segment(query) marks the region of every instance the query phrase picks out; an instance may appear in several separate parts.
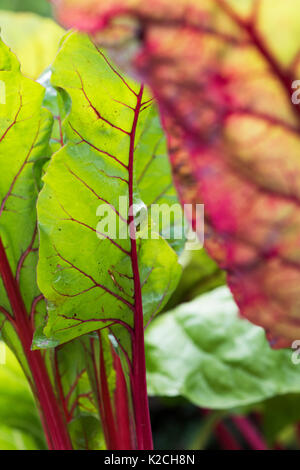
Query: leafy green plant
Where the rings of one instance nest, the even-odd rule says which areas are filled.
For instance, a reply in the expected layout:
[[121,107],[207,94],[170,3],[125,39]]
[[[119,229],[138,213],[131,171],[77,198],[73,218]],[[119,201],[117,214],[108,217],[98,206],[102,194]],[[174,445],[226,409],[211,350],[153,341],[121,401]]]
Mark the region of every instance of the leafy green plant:
[[64,25],[89,32],[97,43],[110,45],[119,61],[148,84],[159,104],[168,138],[170,155],[182,203],[204,203],[206,211],[206,247],[210,254],[227,273],[227,280],[242,314],[252,322],[264,327],[274,348],[288,347],[298,338],[299,272],[298,238],[299,228],[299,193],[295,181],[299,172],[299,125],[300,109],[298,99],[292,99],[299,74],[300,0],[244,0],[204,0],[156,1],[154,9],[151,2],[136,0],[55,0],[53,4],[58,18]]
[[[176,309],[156,319],[149,327],[146,334],[147,366],[150,395],[175,396],[184,396],[201,408],[220,410],[232,409],[255,404],[276,396],[297,393],[300,387],[299,371],[291,361],[291,354],[289,350],[274,351],[269,347],[262,329],[238,317],[238,309],[227,287],[224,286],[180,305]],[[180,370],[181,374],[176,373]]]
[[[5,39],[0,48],[0,335],[21,364],[27,384],[8,353],[8,364],[0,372],[0,378],[7,383],[0,390],[0,447],[15,448],[146,450],[154,448],[147,395],[184,398],[197,407],[201,425],[193,430],[193,445],[204,448],[213,434],[223,448],[264,449],[284,443],[286,428],[295,435],[298,414],[291,411],[298,399],[300,387],[297,368],[291,360],[291,351],[271,351],[262,329],[237,316],[239,311],[254,323],[264,326],[273,347],[281,348],[297,337],[298,274],[297,255],[297,191],[291,174],[298,176],[298,108],[291,100],[292,81],[298,69],[298,45],[291,34],[286,40],[284,49],[271,38],[277,18],[293,19],[290,0],[282,7],[278,0],[248,0],[242,4],[234,0],[156,2],[156,9],[150,2],[109,0],[105,1],[55,0],[55,13],[64,26],[74,26],[93,34],[93,39],[74,31],[67,32],[56,48],[63,31],[51,21],[28,15],[0,14]],[[182,203],[205,203],[206,251],[185,252],[186,223],[178,201],[177,190]],[[172,212],[171,218],[155,217],[154,207]],[[43,63],[30,53],[43,48]],[[291,156],[287,163],[282,161],[283,150],[287,148]],[[126,76],[112,61],[112,57],[128,72]],[[196,230],[194,212],[190,212],[190,222]],[[275,419],[271,418],[274,407],[280,409]],[[21,39],[16,29],[27,29]],[[18,60],[5,44],[17,52]],[[244,79],[246,91],[238,85]],[[242,74],[242,63],[249,78]],[[10,413],[13,402],[20,402]],[[227,281],[234,297],[224,285]]]
[[[40,256],[38,280],[41,289],[48,301],[48,323],[43,332],[53,341],[66,342],[76,337],[100,328],[109,328],[126,360],[131,384],[138,448],[148,448],[152,446],[147,400],[143,335],[144,326],[164,306],[178,282],[180,271],[175,252],[164,239],[158,236],[156,241],[136,236],[133,215],[129,210],[135,205],[139,209],[143,204],[137,189],[142,186],[143,197],[151,203],[166,196],[172,202],[176,197],[170,181],[170,167],[166,165],[166,186],[145,184],[148,174],[144,170],[136,175],[135,164],[143,157],[143,166],[149,166],[144,154],[166,160],[166,145],[154,112],[149,110],[150,97],[144,89],[126,81],[114,68],[102,52],[87,39],[73,33],[65,39],[53,67],[52,83],[71,99],[72,107],[64,123],[66,146],[55,154],[47,170],[38,205],[40,236]],[[120,233],[131,232],[125,239],[103,234],[97,223],[97,207],[103,203],[116,215]],[[125,197],[127,204],[125,214],[119,207],[120,196]],[[73,193],[78,194],[78,201],[74,205]],[[76,250],[79,239],[82,244],[82,250]]]
[[[6,86],[2,138],[3,178],[1,266],[2,288],[2,337],[16,353],[26,369],[41,411],[49,447],[57,449],[70,448],[76,408],[90,408],[100,416],[107,445],[112,448],[152,448],[152,441],[147,396],[144,345],[144,327],[166,304],[179,279],[181,271],[174,248],[180,251],[183,245],[171,235],[168,241],[161,237],[167,226],[157,226],[157,236],[155,241],[137,233],[130,208],[134,205],[138,208],[155,202],[170,205],[178,200],[172,183],[165,142],[158,116],[148,92],[125,80],[103,54],[88,39],[76,34],[67,35],[52,69],[52,83],[59,91],[58,95],[44,76],[40,80],[47,88],[45,99],[43,87],[21,76],[17,60],[2,43],[2,58],[5,69],[1,74]],[[130,235],[126,240],[113,239],[98,231],[97,207],[104,202],[118,217],[118,221]],[[39,291],[34,278],[38,252],[35,205],[41,182],[42,169],[45,164],[47,169],[38,205],[40,243],[38,277]],[[158,162],[161,171],[160,180],[151,185],[149,179]],[[13,164],[8,169],[5,163],[7,156],[15,154],[17,141],[21,143]],[[119,196],[126,198],[126,218],[118,210]],[[100,88],[90,82],[91,76],[102,78]],[[128,402],[119,400],[121,386]],[[73,371],[69,360],[78,357]],[[60,146],[48,165],[49,155]],[[43,355],[37,348],[50,348]],[[78,252],[78,242],[87,247]],[[46,313],[44,296],[47,300],[47,323],[45,327]],[[89,340],[81,336],[88,333],[93,334]],[[117,430],[121,422],[128,428]],[[135,423],[132,430],[128,429],[130,421]],[[18,137],[26,133],[26,142]],[[55,119],[60,128],[52,127]],[[88,70],[86,64],[91,64],[94,70]],[[79,342],[69,342],[80,336]],[[119,413],[121,421],[114,422]],[[58,130],[61,139],[55,139]],[[26,226],[26,232],[17,227]],[[79,197],[75,203],[73,193]]]

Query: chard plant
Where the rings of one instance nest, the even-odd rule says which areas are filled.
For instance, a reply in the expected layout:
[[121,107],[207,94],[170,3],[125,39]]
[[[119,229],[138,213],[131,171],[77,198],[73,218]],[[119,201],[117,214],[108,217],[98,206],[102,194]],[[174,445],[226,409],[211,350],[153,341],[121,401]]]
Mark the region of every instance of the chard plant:
[[[204,410],[205,424],[196,446],[205,447],[209,433],[214,431],[223,448],[242,448],[222,420],[232,410],[231,421],[250,448],[263,449],[277,445],[275,433],[269,432],[267,444],[251,421],[235,414],[246,406],[270,420],[274,406],[284,409],[276,424],[281,431],[287,422],[295,426],[300,417],[292,411],[300,390],[299,375],[289,351],[272,351],[265,339],[265,332],[273,349],[288,347],[299,337],[299,258],[298,241],[299,108],[298,91],[300,22],[293,7],[299,0],[246,0],[156,1],[124,0],[52,0],[56,17],[65,28],[77,28],[64,34],[54,61],[36,81],[28,78],[14,53],[1,40],[0,44],[0,336],[19,361],[35,400],[41,425],[22,386],[38,445],[53,450],[91,449],[148,450],[154,449],[147,395],[182,396]],[[178,201],[190,204],[189,223],[200,238],[205,230],[205,250],[193,256],[185,250],[188,227]],[[279,22],[293,25],[282,46],[277,40]],[[197,207],[205,204],[204,228],[197,225]],[[0,421],[10,417],[2,410],[0,389]],[[48,24],[56,40],[61,30]],[[238,313],[265,330],[238,318]],[[44,429],[45,443],[39,435],[40,425]],[[24,423],[25,410],[20,411],[19,421]],[[164,209],[171,217],[160,217]],[[169,313],[155,317],[168,307]],[[18,431],[27,431],[23,423]]]
[[[52,68],[39,79],[46,89],[22,76],[15,56],[2,44],[1,55],[5,70],[1,72],[6,86],[1,154],[3,167],[2,191],[4,195],[1,207],[2,226],[1,258],[3,338],[16,353],[24,366],[38,402],[49,448],[70,449],[72,445],[68,424],[82,410],[92,410],[92,417],[98,414],[106,444],[110,449],[152,449],[152,438],[147,396],[144,341],[144,328],[165,305],[178,282],[181,271],[176,252],[182,249],[185,239],[174,238],[176,219],[171,227],[157,226],[155,239],[149,238],[135,222],[135,211],[160,203],[170,206],[177,201],[167,157],[166,143],[157,112],[150,95],[145,88],[125,79],[110,62],[103,52],[86,37],[73,33],[66,36]],[[106,226],[99,213],[103,206],[116,217],[120,237],[101,232],[99,225]],[[13,159],[16,149],[11,142],[19,140],[21,149],[12,166],[6,166],[7,155]],[[168,230],[169,241],[158,233]],[[73,360],[76,365],[75,375],[70,366]],[[151,220],[147,220],[144,229],[151,226]],[[159,178],[151,179],[159,169]],[[123,202],[122,214],[119,201]],[[26,133],[26,141],[20,139]],[[38,250],[39,258],[36,281]],[[42,353],[38,348],[48,349]]]
[[[170,156],[182,203],[204,203],[206,212],[206,247],[210,254],[227,273],[227,280],[242,315],[265,329],[273,348],[289,347],[299,336],[298,324],[299,312],[299,274],[298,237],[299,229],[297,176],[299,172],[299,71],[299,2],[290,0],[286,2],[262,0],[237,1],[233,0],[184,0],[173,2],[169,0],[157,0],[154,8],[152,2],[136,0],[52,0],[58,20],[65,25],[89,32],[97,43],[109,45],[117,60],[148,84],[158,102],[168,139]],[[279,24],[284,43],[277,38]],[[293,25],[288,32],[286,24]]]
[[[38,203],[40,238],[40,257],[38,271],[39,286],[47,299],[49,319],[43,333],[62,344],[86,333],[108,329],[115,341],[117,350],[129,377],[129,384],[133,415],[128,417],[135,422],[136,444],[140,449],[152,447],[147,397],[144,343],[144,327],[166,303],[179,280],[180,270],[176,254],[167,241],[158,235],[156,240],[137,235],[133,210],[143,208],[142,196],[148,206],[163,198],[171,203],[176,198],[166,157],[166,145],[155,109],[151,105],[151,99],[143,86],[139,87],[123,78],[106,57],[88,38],[73,33],[65,39],[53,67],[52,84],[62,92],[62,101],[66,108],[71,100],[71,108],[64,122],[65,146],[53,156],[47,170]],[[97,214],[103,205],[117,223],[119,237],[110,230],[103,234],[107,221],[97,223]],[[153,159],[162,159],[160,180],[149,185],[147,180],[151,174],[147,170]],[[120,207],[120,197],[124,197],[126,211]],[[105,425],[113,427],[110,418]],[[111,431],[116,435],[116,428]]]

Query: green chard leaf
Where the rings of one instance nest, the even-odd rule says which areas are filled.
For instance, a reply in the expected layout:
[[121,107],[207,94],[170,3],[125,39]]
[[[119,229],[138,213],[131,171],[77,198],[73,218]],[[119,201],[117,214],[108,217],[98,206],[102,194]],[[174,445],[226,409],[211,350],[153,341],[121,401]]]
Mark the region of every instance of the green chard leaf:
[[[147,438],[142,437],[148,417],[147,397],[145,388],[144,327],[166,304],[179,280],[181,269],[177,257],[185,245],[183,214],[173,185],[165,138],[161,128],[157,111],[147,90],[122,76],[108,60],[102,51],[98,50],[87,37],[74,33],[68,33],[52,68],[51,84],[46,76],[47,91],[45,104],[53,114],[59,112],[63,147],[54,154],[47,168],[38,202],[40,245],[38,272],[38,284],[47,301],[47,325],[35,333],[34,347],[48,347],[65,344],[79,336],[84,345],[86,370],[91,384],[92,396],[100,418],[106,445],[111,449],[151,448],[151,434],[147,426]],[[157,204],[156,219],[147,210]],[[163,217],[159,210],[163,205],[168,217]],[[75,424],[75,440],[81,434]],[[134,423],[134,430],[129,431],[130,423]],[[98,432],[97,437],[101,448],[101,437]],[[90,418],[80,423],[92,423]]]
[[182,252],[185,244],[184,223],[182,211],[172,177],[171,168],[168,156],[167,143],[162,129],[157,107],[150,102],[149,106],[150,110],[147,117],[141,137],[137,144],[135,159],[136,165],[135,170],[138,189],[142,200],[148,209],[156,205],[161,211],[163,207],[170,207],[174,208],[172,214],[173,218],[163,217],[159,219],[159,232],[179,255]]
[[[35,311],[41,310],[41,296],[36,283],[37,246],[36,203],[38,192],[35,169],[47,152],[52,125],[52,117],[50,113],[41,107],[45,90],[41,86],[21,75],[18,60],[1,41],[0,46],[0,79],[3,86],[5,98],[4,102],[0,104],[0,170],[1,174],[0,185],[1,202],[0,207],[1,261],[0,272],[2,279],[6,279],[6,284],[0,281],[1,331],[4,339],[15,352],[21,361],[26,373],[30,375],[16,332],[20,329],[20,318],[23,314],[34,317]],[[20,303],[24,303],[17,316],[8,293],[8,282],[13,290],[17,290],[21,298]]]
[[[71,98],[72,104],[70,112],[63,124],[67,144],[54,155],[44,178],[44,187],[40,194],[38,203],[40,242],[40,257],[38,269],[38,279],[39,285],[48,302],[48,322],[44,332],[48,338],[54,339],[61,344],[89,332],[102,328],[109,327],[122,350],[130,357],[131,353],[131,337],[136,309],[135,302],[137,281],[141,288],[145,325],[166,304],[179,279],[181,271],[176,254],[167,242],[157,233],[156,239],[149,239],[145,237],[150,221],[139,215],[140,227],[136,227],[137,239],[134,243],[126,234],[131,216],[128,209],[134,203],[136,213],[142,212],[147,205],[160,201],[166,202],[169,206],[177,200],[171,177],[166,150],[166,145],[155,110],[150,105],[152,101],[146,90],[121,76],[101,51],[96,48],[87,37],[74,33],[68,34],[53,65],[52,84],[60,91],[67,104]],[[116,233],[105,231],[108,218],[102,211],[103,207],[116,222]],[[154,171],[158,175],[157,161],[163,163],[160,177],[152,185],[147,178]],[[164,232],[166,227],[161,224],[156,230]],[[138,263],[138,273],[133,259],[136,255]],[[169,241],[180,250],[180,243]],[[174,218],[175,227],[178,221]]]
[[[45,322],[46,304],[36,282],[38,248],[36,202],[41,183],[42,167],[49,157],[49,141],[52,131],[53,119],[50,111],[43,108],[45,91],[43,87],[22,75],[18,61],[4,43],[0,41],[0,78],[3,94],[0,106],[0,287],[0,326],[2,338],[14,353],[22,366],[37,402],[45,428],[49,448],[70,448],[69,437],[65,425],[69,425],[71,437],[75,439],[74,447],[80,448],[77,434],[80,426],[84,426],[85,446],[89,445],[103,448],[103,438],[97,410],[92,399],[92,390],[87,373],[83,373],[83,360],[74,362],[74,357],[79,358],[82,351],[82,344],[69,344],[57,350],[50,349],[42,355],[40,351],[32,351],[32,341],[35,330],[40,333]],[[49,433],[49,427],[54,418],[56,427],[60,428],[60,438],[54,441]],[[66,403],[62,401],[64,414],[57,401],[64,397]],[[97,436],[90,422],[98,423]],[[40,340],[42,344],[45,339],[41,335]],[[55,345],[48,341],[48,347]],[[21,433],[27,429],[17,429]],[[76,381],[79,373],[81,379]]]
[[58,93],[58,91],[52,86],[51,81],[52,72],[51,67],[48,67],[41,75],[37,81],[45,88],[45,93],[43,102],[43,106],[50,111],[52,115],[54,120],[50,142],[49,149],[49,158],[64,145],[65,137],[62,122],[65,117],[67,113],[67,108],[66,110],[67,103],[64,102],[63,97],[63,93]]
[[[300,171],[299,155],[300,151],[299,129],[300,125],[299,88],[300,66],[300,0],[159,0],[152,2],[133,0],[53,0],[54,11],[60,23],[90,33],[98,44],[108,44],[123,67],[145,80],[158,100],[169,142],[170,156],[182,203],[205,204],[205,245],[209,253],[227,274],[227,280],[242,315],[254,323],[264,327],[272,348],[278,349],[288,347],[300,337],[299,306],[300,301],[299,240],[299,196],[297,176]],[[193,215],[189,218],[194,227],[198,223]]]
[[44,18],[32,13],[0,11],[0,21],[1,35],[4,42],[13,50],[21,64],[22,73],[26,76],[33,79],[37,79],[44,69],[54,60],[60,40],[65,31],[50,18]]
[[227,287],[221,287],[188,303],[183,304],[174,310],[159,317],[149,327],[145,338],[147,355],[148,389],[150,395],[171,396],[182,396],[199,406],[212,409],[228,409],[257,403],[269,398],[290,393],[300,393],[300,380],[298,366],[292,363],[292,350],[275,351],[270,349],[262,328],[255,326],[238,316],[238,309]]

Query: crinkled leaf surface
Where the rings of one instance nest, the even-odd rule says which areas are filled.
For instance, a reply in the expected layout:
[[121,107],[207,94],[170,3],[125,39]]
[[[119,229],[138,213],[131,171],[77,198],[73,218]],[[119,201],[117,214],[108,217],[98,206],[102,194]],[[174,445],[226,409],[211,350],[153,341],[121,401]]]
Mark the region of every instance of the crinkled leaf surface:
[[[207,224],[206,245],[210,253],[227,272],[229,284],[242,314],[255,323],[265,327],[273,347],[289,346],[293,339],[299,338],[299,280],[299,200],[300,106],[292,103],[292,84],[300,75],[300,0],[197,0],[157,0],[152,2],[133,0],[120,1],[116,0],[55,0],[57,15],[62,22],[94,33],[99,41],[107,40],[128,47],[128,58],[137,48],[132,47],[132,39],[139,38],[138,54],[133,54],[132,66],[149,84],[159,102],[169,136],[169,143],[174,167],[183,202],[205,203]],[[136,27],[130,27],[130,23],[113,21],[125,16],[136,20]]]
[[291,362],[292,350],[275,351],[269,348],[262,328],[253,325],[246,320],[238,317],[238,309],[227,287],[221,287],[190,302],[183,304],[174,310],[157,318],[149,327],[146,334],[147,367],[148,375],[148,387],[150,395],[171,396],[183,395],[198,406],[213,409],[226,409],[260,402],[268,398],[289,393],[299,393],[300,387],[299,367]]
[[[144,130],[149,120],[149,95],[131,81],[127,82],[109,62],[102,52],[95,47],[88,38],[72,32],[65,40],[54,64],[52,82],[58,89],[63,88],[72,99],[72,109],[65,123],[67,145],[54,155],[44,178],[44,186],[38,201],[40,237],[39,285],[48,302],[49,319],[44,333],[61,343],[99,328],[109,326],[118,338],[122,337],[123,347],[130,339],[135,309],[132,259],[134,250],[128,236],[123,239],[102,232],[98,224],[102,217],[96,216],[99,205],[104,205],[116,217],[117,226],[128,231],[128,215],[119,205],[119,197],[123,196],[127,211],[130,198],[139,207],[143,206],[135,178],[135,149],[142,145],[149,146],[148,140],[143,141]],[[161,309],[177,284],[180,274],[180,267],[175,253],[165,240],[158,236],[154,239],[137,239],[137,252],[145,323]]]

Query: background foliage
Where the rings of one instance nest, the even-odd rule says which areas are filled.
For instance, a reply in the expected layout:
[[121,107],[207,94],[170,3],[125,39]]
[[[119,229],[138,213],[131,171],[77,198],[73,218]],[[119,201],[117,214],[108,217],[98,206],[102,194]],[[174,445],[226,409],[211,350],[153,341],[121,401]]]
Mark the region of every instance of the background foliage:
[[40,15],[47,16],[51,16],[51,9],[50,5],[47,1],[31,0],[0,0],[0,7],[2,10],[23,11],[27,11],[36,13]]

